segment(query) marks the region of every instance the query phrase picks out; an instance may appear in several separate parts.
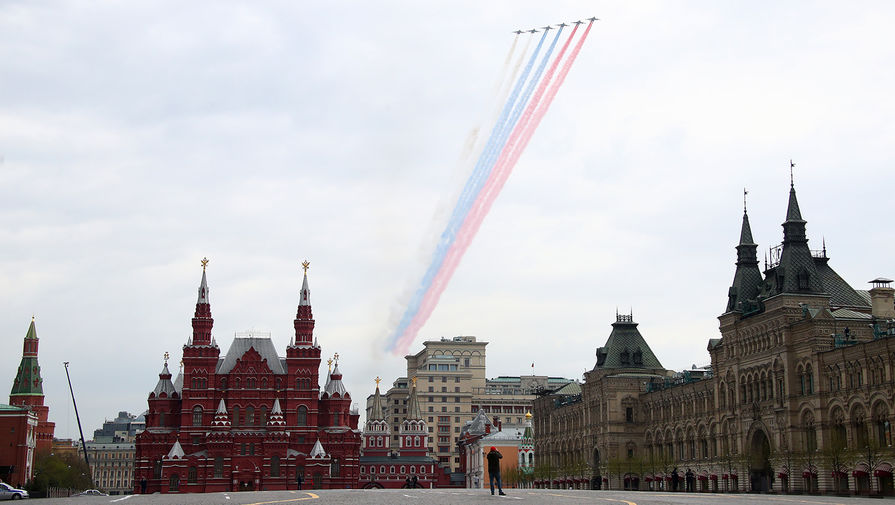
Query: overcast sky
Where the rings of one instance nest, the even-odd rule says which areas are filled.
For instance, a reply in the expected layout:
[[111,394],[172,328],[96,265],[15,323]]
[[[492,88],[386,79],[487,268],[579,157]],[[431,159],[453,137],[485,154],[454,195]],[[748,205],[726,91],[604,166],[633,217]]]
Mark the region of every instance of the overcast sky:
[[858,290],[875,276],[893,277],[892,203],[895,90],[895,3],[664,2],[458,1],[441,2],[3,2],[0,7],[0,328],[4,346],[0,378],[11,389],[30,317],[36,315],[45,396],[59,438],[78,433],[61,363],[68,360],[86,436],[119,411],[142,412],[168,350],[175,367],[188,336],[204,255],[210,259],[208,274],[216,340],[225,352],[236,330],[269,330],[282,355],[289,340],[300,287],[300,262],[307,257],[316,331],[325,357],[339,352],[346,385],[359,406],[373,390],[375,375],[389,383],[406,371],[405,359],[383,352],[390,320],[417,281],[437,213],[465,176],[457,164],[465,142],[494,106],[495,85],[515,29],[599,16],[580,56],[412,350],[424,340],[470,334],[489,342],[487,376],[535,373],[579,378],[610,333],[616,310],[632,311],[640,330],[665,367],[676,369],[709,363],[706,343],[715,336],[734,269],[745,186],[749,191],[749,214],[760,255],[781,241],[789,187],[789,159],[796,161],[795,183],[812,248],[825,239],[832,267]]

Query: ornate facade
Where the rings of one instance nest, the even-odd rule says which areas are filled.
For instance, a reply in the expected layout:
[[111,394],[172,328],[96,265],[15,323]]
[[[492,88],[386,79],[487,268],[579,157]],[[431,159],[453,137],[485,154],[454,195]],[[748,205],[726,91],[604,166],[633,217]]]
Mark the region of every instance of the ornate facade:
[[795,192],[791,186],[782,243],[772,249],[761,272],[748,218],[744,210],[734,278],[723,315],[719,316],[721,337],[708,340],[711,367],[675,373],[663,368],[637,330],[632,317],[620,315],[605,346],[597,349],[597,365],[588,373],[580,395],[550,394],[535,403],[536,449],[544,463],[537,475],[541,484],[643,489],[664,489],[689,480],[696,491],[848,492],[893,494],[891,421],[895,412],[895,295],[888,279],[875,279],[869,292],[854,289],[830,267],[826,248],[811,251]]
[[317,380],[322,351],[313,335],[314,325],[307,274],[307,262],[294,326],[295,334],[283,358],[279,356],[270,337],[255,334],[236,337],[223,357],[211,333],[213,327],[205,269],[207,261],[203,260],[203,271],[192,327],[192,336],[183,347],[183,372],[174,382],[166,361],[154,391],[149,396],[145,430],[136,438],[134,492],[202,492],[312,488],[349,488],[357,486],[360,441],[359,414],[350,408],[351,397],[344,387],[338,361],[328,374],[325,387],[321,389]]

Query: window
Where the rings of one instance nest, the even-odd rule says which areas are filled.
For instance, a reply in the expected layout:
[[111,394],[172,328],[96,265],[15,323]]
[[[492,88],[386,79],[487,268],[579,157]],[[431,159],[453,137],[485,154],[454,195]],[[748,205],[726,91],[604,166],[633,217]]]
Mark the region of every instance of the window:
[[193,426],[201,426],[202,424],[203,411],[202,407],[197,405],[193,408],[192,413],[192,422]]
[[217,456],[214,461],[214,478],[223,478],[223,457]]
[[270,464],[270,473],[271,477],[280,477],[280,457],[275,455],[271,457]]
[[170,476],[169,483],[169,491],[179,491],[179,475],[175,474],[174,474]]
[[246,410],[246,420],[245,424],[250,426],[255,424],[256,418],[255,420],[254,409],[253,407],[247,407]]
[[307,416],[308,410],[306,406],[300,405],[297,410],[297,426],[307,426]]
[[196,483],[197,481],[197,470],[195,466],[190,466],[188,469],[188,483]]
[[239,426],[240,424],[240,410],[238,406],[234,406],[231,410],[232,417],[231,422],[233,426]]
[[[464,358],[464,367],[469,367],[470,365],[470,359],[468,358]],[[459,378],[458,379],[459,381]]]

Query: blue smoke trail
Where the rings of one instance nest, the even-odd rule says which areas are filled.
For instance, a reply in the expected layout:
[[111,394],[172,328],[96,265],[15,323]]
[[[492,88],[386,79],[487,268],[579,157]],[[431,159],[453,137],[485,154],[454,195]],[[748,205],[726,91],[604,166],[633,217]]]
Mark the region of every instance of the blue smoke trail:
[[[432,260],[392,336],[389,340],[389,348],[393,348],[419,309],[422,301],[431,284],[441,267],[449,249],[453,244],[459,230],[492,169],[497,158],[532,94],[560,37],[561,26],[530,81],[528,77],[546,38],[548,31],[544,32],[524,69],[491,132],[485,148],[481,154],[470,177],[467,181],[436,247]],[[521,100],[517,100],[527,79],[528,85]]]

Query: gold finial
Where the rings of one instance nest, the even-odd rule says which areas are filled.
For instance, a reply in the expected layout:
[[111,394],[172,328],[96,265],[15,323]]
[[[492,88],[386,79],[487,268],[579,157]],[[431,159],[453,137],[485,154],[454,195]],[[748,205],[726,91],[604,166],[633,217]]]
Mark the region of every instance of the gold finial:
[[35,320],[35,316],[33,313],[32,318],[32,322],[36,321]]
[[335,353],[333,357],[333,359],[336,365],[338,365],[339,355],[338,353]]
[[327,360],[328,368],[331,373],[332,367],[333,359],[331,358]]
[[168,352],[166,351],[164,354],[164,360],[166,366],[169,359],[170,356]]
[[381,380],[382,380],[378,375],[374,380],[376,384],[377,389]]
[[182,372],[184,366],[184,362],[182,358],[179,363],[179,365]]
[[415,376],[411,378],[411,381],[414,388],[416,386],[417,378],[417,377]]
[[305,275],[307,274],[307,271],[310,265],[310,263],[308,260],[304,260],[301,264]]
[[209,261],[206,256],[201,260],[200,264],[201,263],[203,270],[203,272],[205,272],[207,265],[209,262]]

